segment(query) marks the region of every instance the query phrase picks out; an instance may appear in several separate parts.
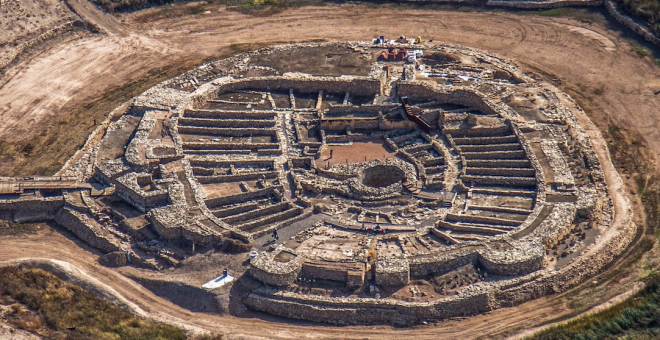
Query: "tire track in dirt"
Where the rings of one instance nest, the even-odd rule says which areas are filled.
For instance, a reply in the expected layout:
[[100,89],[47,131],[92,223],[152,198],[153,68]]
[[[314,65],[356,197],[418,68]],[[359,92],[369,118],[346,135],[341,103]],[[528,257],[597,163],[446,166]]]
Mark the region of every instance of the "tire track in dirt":
[[47,261],[68,269],[68,273],[112,295],[137,313],[157,321],[178,325],[190,330],[204,329],[228,334],[230,339],[243,339],[247,338],[264,339],[402,339],[472,338],[483,337],[499,333],[513,326],[522,328],[532,323],[539,323],[550,316],[554,317],[562,313],[562,303],[557,297],[545,298],[513,308],[500,309],[484,315],[479,315],[469,318],[458,318],[431,325],[400,329],[387,326],[348,326],[344,327],[318,324],[273,318],[259,319],[197,313],[191,312],[155,295],[141,285],[113,270],[99,265],[97,261],[100,254],[87,246],[66,231],[61,231],[66,237],[52,230],[44,230],[35,235],[29,235],[22,237],[7,237],[0,239],[0,266],[24,261],[31,262]]
[[[649,146],[657,153],[660,148],[660,132],[651,128],[660,122],[660,106],[653,94],[653,86],[660,88],[660,72],[652,65],[630,54],[625,43],[616,44],[617,53],[609,53],[601,45],[589,44],[590,38],[581,34],[573,34],[566,28],[551,24],[557,22],[582,27],[579,22],[530,16],[519,17],[509,14],[482,13],[405,11],[362,8],[363,21],[352,17],[355,6],[328,6],[290,9],[268,18],[252,17],[213,8],[210,15],[174,18],[145,23],[136,22],[134,18],[147,12],[123,16],[127,35],[100,35],[63,43],[21,64],[21,68],[0,92],[0,103],[11,107],[0,111],[0,135],[4,138],[23,138],[43,128],[55,118],[65,115],[68,109],[102,95],[108,88],[125,84],[153,68],[165,65],[193,53],[205,56],[216,56],[229,50],[232,43],[255,43],[281,41],[302,41],[319,38],[333,41],[370,39],[376,32],[388,36],[408,35],[417,36],[422,28],[426,31],[423,38],[475,47],[516,60],[541,65],[568,82],[594,86],[605,84],[618,90],[606,91],[600,98],[605,113],[642,132],[650,139],[657,140]],[[570,313],[561,296],[551,296],[535,300],[517,307],[497,310],[488,314],[407,329],[394,329],[385,326],[365,327],[337,327],[296,322],[278,323],[265,320],[192,313],[154,295],[143,287],[115,271],[96,265],[97,253],[56,234],[0,239],[0,261],[21,258],[47,257],[68,262],[112,288],[155,318],[233,334],[237,337],[268,338],[364,338],[401,339],[498,337]]]
[[559,26],[564,28],[571,32],[580,34],[591,40],[596,42],[600,44],[603,48],[609,52],[615,52],[617,48],[616,44],[612,40],[601,34],[593,30],[586,28],[567,24],[553,23],[555,27]]

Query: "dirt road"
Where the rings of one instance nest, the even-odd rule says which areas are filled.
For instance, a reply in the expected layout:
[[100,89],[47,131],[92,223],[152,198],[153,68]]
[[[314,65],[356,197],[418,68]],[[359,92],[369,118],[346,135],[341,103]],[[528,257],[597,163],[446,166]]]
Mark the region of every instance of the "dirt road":
[[[144,22],[154,10],[127,15],[115,22],[121,27],[114,30],[123,34],[90,35],[55,46],[36,57],[13,66],[20,70],[0,91],[1,112],[0,139],[25,139],[40,133],[52,118],[64,115],[77,105],[98,97],[111,88],[123,85],[154,68],[169,64],[191,55],[212,56],[231,50],[232,44],[297,41],[323,39],[333,41],[367,39],[377,35],[397,36],[403,34],[484,49],[556,75],[561,80],[584,87],[587,92],[594,92],[604,112],[621,124],[639,130],[660,156],[660,103],[654,93],[660,90],[660,70],[650,60],[641,58],[632,53],[629,44],[610,32],[606,32],[596,24],[590,25],[563,18],[550,18],[494,12],[475,13],[368,8],[350,5],[296,8],[270,17],[252,17],[229,11],[218,5],[206,5],[211,14],[190,15]],[[102,27],[113,26],[105,20]]]
[[[164,66],[191,56],[210,57],[234,50],[238,44],[298,41],[318,39],[333,41],[369,39],[376,35],[397,36],[402,34],[469,46],[514,59],[526,67],[548,73],[592,96],[601,117],[607,117],[640,133],[658,160],[660,153],[660,103],[654,93],[660,90],[660,69],[649,60],[638,57],[626,41],[602,28],[601,24],[585,24],[566,18],[552,18],[496,12],[483,13],[404,10],[394,8],[336,5],[290,9],[271,17],[252,17],[225,10],[222,6],[206,5],[211,14],[180,16],[153,21],[148,20],[160,9],[126,15],[118,19],[104,17],[87,6],[85,17],[90,21],[105,19],[99,24],[108,34],[87,34],[47,48],[39,54],[14,65],[8,74],[13,74],[0,91],[0,140],[22,140],[41,133],[54,118],[66,115],[73,109],[111,89],[143,76],[151,69]],[[0,260],[27,258],[51,258],[67,262],[112,288],[147,314],[170,322],[224,332],[236,338],[401,338],[487,338],[500,337],[569,313],[561,296],[542,298],[517,307],[498,310],[488,314],[409,329],[393,329],[385,326],[363,327],[336,327],[305,324],[275,323],[270,321],[193,313],[156,296],[143,287],[112,270],[95,264],[97,256],[58,233],[46,231],[27,238],[0,238]],[[71,5],[87,3],[72,1]]]
[[226,333],[230,339],[401,339],[475,338],[479,336],[490,337],[514,326],[521,328],[544,321],[547,317],[556,317],[562,314],[565,309],[557,297],[545,298],[513,308],[508,308],[462,320],[451,320],[432,325],[403,329],[397,329],[385,326],[357,327],[339,327],[319,325],[307,323],[283,323],[274,318],[258,319],[211,315],[191,312],[155,295],[145,288],[111,269],[96,264],[97,255],[55,231],[47,229],[37,234],[23,237],[7,237],[0,240],[0,265],[19,259],[23,261],[30,259],[48,259],[85,281],[101,287],[117,296],[137,313],[162,321],[179,325],[188,329],[203,329]]

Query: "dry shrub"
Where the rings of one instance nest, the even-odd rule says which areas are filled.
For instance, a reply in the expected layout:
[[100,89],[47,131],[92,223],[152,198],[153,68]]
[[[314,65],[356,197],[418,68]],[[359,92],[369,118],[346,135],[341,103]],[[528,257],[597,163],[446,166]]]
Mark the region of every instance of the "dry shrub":
[[[17,326],[26,330],[35,331],[47,327],[48,338],[89,339],[139,339],[182,340],[187,337],[182,330],[172,326],[150,322],[139,318],[113,304],[94,295],[78,286],[66,282],[43,270],[37,269],[26,269],[15,267],[0,268],[0,294],[9,296],[21,303],[14,304],[11,308],[17,316],[16,321]],[[70,327],[77,327],[74,332],[66,331]]]
[[38,315],[37,318],[36,316],[32,322],[32,329],[33,329],[37,330],[43,327],[41,319]]
[[26,330],[30,329],[29,328],[28,324],[26,320],[20,317],[17,323],[18,328]]
[[434,53],[425,54],[422,58],[431,64],[440,64],[453,63],[460,62],[461,58],[457,55],[443,52],[432,52]]
[[174,2],[185,2],[185,0],[91,0],[96,3],[102,7],[107,11],[111,13],[120,12],[124,12],[137,10],[157,5],[161,5]]
[[209,333],[201,335],[192,337],[191,340],[223,340],[224,338],[224,336],[220,334]]
[[12,312],[17,315],[21,315],[24,311],[22,306],[20,304],[16,303],[11,306]]
[[8,296],[0,296],[0,304],[7,305],[9,305],[13,303],[12,299]]

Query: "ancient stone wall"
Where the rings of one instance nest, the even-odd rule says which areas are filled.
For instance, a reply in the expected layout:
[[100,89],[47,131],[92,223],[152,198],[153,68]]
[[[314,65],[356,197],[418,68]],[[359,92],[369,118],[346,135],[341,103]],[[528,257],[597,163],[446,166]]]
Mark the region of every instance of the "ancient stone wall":
[[440,320],[448,318],[482,313],[492,310],[492,296],[486,293],[477,293],[467,294],[434,302],[420,303],[404,302],[391,299],[357,298],[329,298],[314,296],[305,296],[293,293],[273,293],[273,291],[263,290],[252,294],[245,299],[245,303],[254,309],[290,318],[332,323],[344,325],[367,324],[413,325],[426,321]]
[[165,208],[158,208],[150,210],[148,216],[153,227],[159,235],[166,239],[170,240],[180,238],[182,234],[181,222],[177,222],[180,220],[181,212],[167,207]]
[[112,252],[121,250],[121,246],[104,232],[94,219],[87,215],[66,207],[63,207],[55,216],[55,222],[61,225],[72,232],[81,239],[94,247],[106,252]]
[[451,253],[439,254],[431,256],[422,256],[409,258],[411,276],[415,278],[421,278],[426,277],[430,274],[439,274],[448,272],[454,269],[471,263],[476,264],[478,260],[478,256],[476,252],[476,248],[468,249],[463,248]]
[[294,258],[285,262],[281,262],[275,259],[282,251],[294,254],[296,253],[291,250],[286,249],[281,245],[277,250],[270,252],[261,252],[249,262],[251,265],[248,273],[258,280],[265,283],[276,286],[286,286],[295,281],[302,267],[301,260],[293,255]]
[[465,106],[472,107],[486,114],[496,114],[497,111],[488,104],[483,96],[479,95],[477,92],[460,89],[445,89],[447,88],[432,85],[426,82],[416,81],[412,82],[400,82],[397,86],[399,96],[407,96],[416,100],[422,100],[435,101],[441,104],[460,104]]
[[302,268],[300,272],[300,277],[307,278],[324,279],[342,282],[346,282],[349,287],[361,286],[364,281],[364,273],[366,269],[365,263],[358,262],[338,263],[331,263],[307,260],[302,263]]
[[231,204],[252,199],[256,197],[272,195],[275,195],[275,191],[279,189],[276,187],[271,186],[266,188],[238,194],[214,198],[206,200],[206,205],[210,208]]
[[149,208],[166,204],[168,201],[169,196],[167,188],[157,188],[152,191],[145,191],[139,186],[138,181],[141,178],[148,178],[149,182],[152,182],[150,174],[129,173],[115,180],[115,186],[117,195],[121,197],[128,203],[132,205],[142,212],[146,212]]
[[32,211],[45,212],[49,214],[55,214],[60,208],[64,206],[64,201],[63,197],[49,197],[45,198],[32,196],[34,197],[22,197],[15,199],[0,200],[0,210],[4,211],[19,212],[30,212]]
[[276,115],[273,111],[267,110],[224,110],[220,111],[216,110],[195,108],[197,109],[185,109],[183,117],[179,117],[179,121],[180,121],[189,117],[200,118],[218,118],[227,119],[231,118],[238,119],[243,119],[247,118],[254,119],[273,119]]
[[317,92],[321,91],[333,93],[349,92],[355,95],[362,96],[381,94],[381,84],[380,80],[366,77],[350,76],[334,77],[311,77],[304,75],[297,75],[295,76],[282,76],[264,77],[255,79],[237,80],[230,77],[213,82],[217,86],[211,91],[203,94],[193,99],[193,103],[200,104],[221,93],[238,90],[259,88],[273,90],[288,90],[292,89],[297,92],[306,93]]
[[479,251],[479,264],[485,268],[488,273],[499,275],[521,275],[530,273],[542,269],[544,265],[545,251],[545,247],[539,243],[533,242],[518,242],[512,247],[505,250],[490,249]]
[[521,1],[499,0],[489,0],[487,3],[488,6],[509,7],[513,8],[534,9],[546,9],[576,6],[600,6],[603,2],[603,0],[549,0],[541,1],[527,0]]
[[264,179],[272,179],[277,178],[277,173],[272,171],[267,171],[265,172],[256,172],[243,174],[227,175],[205,176],[197,176],[197,180],[202,184],[211,183],[216,183],[236,181],[242,181]]
[[410,266],[407,259],[403,258],[381,258],[376,261],[375,276],[375,284],[382,286],[405,286],[410,280]]
[[[606,234],[613,216],[598,160],[574,115],[553,107],[553,126],[568,126],[568,133],[538,123],[522,123],[522,117],[494,96],[508,97],[513,92],[501,91],[487,96],[464,83],[450,88],[403,80],[398,83],[398,94],[433,102],[414,107],[415,113],[427,112],[442,102],[468,107],[426,115],[437,120],[447,136],[422,134],[410,120],[388,119],[398,112],[368,104],[362,112],[353,107],[332,106],[335,113],[374,113],[363,118],[328,118],[321,127],[315,125],[315,109],[308,106],[324,92],[346,93],[344,103],[353,95],[375,95],[383,90],[385,75],[373,64],[370,77],[316,77],[298,74],[244,80],[225,76],[187,91],[160,85],[135,99],[133,111],[145,114],[126,150],[125,159],[100,160],[95,169],[96,177],[107,184],[114,184],[117,194],[146,211],[155,231],[166,240],[183,238],[204,246],[222,242],[226,236],[248,241],[311,215],[312,210],[334,216],[339,221],[326,223],[360,237],[360,222],[385,221],[394,225],[387,231],[397,235],[397,245],[376,256],[374,279],[379,286],[402,286],[411,280],[440,275],[470,264],[490,274],[512,276],[469,285],[451,297],[423,303],[410,303],[388,298],[341,298],[291,293],[282,288],[253,292],[245,301],[253,308],[288,317],[349,324],[390,322],[404,325],[478,313],[564,289],[586,277],[575,264],[594,266],[585,271],[593,273],[630,242],[630,229],[613,235]],[[321,257],[281,247],[258,255],[251,262],[249,274],[268,285],[285,287],[301,276],[344,282],[355,289],[364,285],[368,245],[373,239],[368,237],[359,241],[359,251]],[[524,134],[545,129],[578,147],[595,184],[558,194],[555,188],[548,187],[553,197],[546,202],[546,185],[542,168]],[[545,247],[570,233],[575,215],[596,219],[603,226],[601,242],[607,242],[606,255],[592,254],[574,261],[554,272],[544,268]],[[270,94],[271,111],[190,109],[223,92],[247,89],[289,91],[289,101],[294,108],[297,93],[311,94],[298,117],[289,118],[292,110],[276,108]],[[56,218],[93,245],[106,251],[130,244],[108,233],[110,224],[96,222],[104,218],[91,198],[83,195],[81,203],[65,194],[67,205]],[[316,169],[312,155],[318,157],[331,142],[348,142],[380,137],[403,159],[381,160],[355,165],[337,165],[328,169]],[[442,206],[446,192],[435,193],[425,189],[444,187],[445,178],[449,188],[467,192],[466,196],[505,195],[530,209],[490,206],[495,198],[481,198],[482,205],[463,204],[461,195],[456,206]],[[240,193],[208,199],[201,184],[263,179],[279,179],[278,185],[240,183]],[[458,51],[507,71],[517,80],[533,81],[512,66],[477,51],[454,46],[439,46],[436,51]],[[543,149],[555,172],[572,170],[558,162],[561,146]],[[263,142],[230,143],[214,136],[251,136],[272,136]],[[179,132],[208,133],[207,141],[183,142]],[[302,189],[339,196],[320,203]],[[320,136],[305,140],[306,127],[318,129]],[[482,72],[475,66],[466,66],[454,72]],[[478,110],[489,115],[463,114],[461,110]],[[404,243],[405,235],[416,235],[412,245]],[[383,214],[380,208],[391,204],[394,210]],[[148,138],[157,129],[163,125],[158,138]],[[412,79],[412,67],[406,67],[406,79]],[[498,88],[490,76],[482,80]],[[293,182],[288,182],[287,163]],[[496,188],[474,184],[503,185]],[[418,178],[428,186],[419,188]],[[165,144],[159,137],[172,137]],[[332,128],[343,132],[326,134]],[[565,270],[577,278],[563,276]],[[475,214],[481,208],[489,214]],[[394,131],[353,131],[361,129]],[[495,297],[508,299],[500,304]]]
[[[474,137],[480,137],[507,133],[511,129],[507,126],[500,126],[498,127],[473,127],[468,129],[454,128],[444,128],[442,132],[445,134],[449,134],[455,137],[467,137],[465,136]],[[498,156],[500,154],[494,154],[494,156]],[[505,151],[500,152],[504,153]]]
[[377,116],[372,118],[343,118],[323,119],[322,124],[323,128],[329,131],[344,131],[348,127],[352,130],[371,130],[378,129],[380,125],[380,120]]

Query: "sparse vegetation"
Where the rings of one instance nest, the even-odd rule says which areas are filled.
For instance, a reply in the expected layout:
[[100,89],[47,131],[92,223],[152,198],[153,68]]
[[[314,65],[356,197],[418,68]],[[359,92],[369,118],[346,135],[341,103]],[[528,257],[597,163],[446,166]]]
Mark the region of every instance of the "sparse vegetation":
[[208,60],[194,55],[160,68],[154,68],[139,78],[122,86],[110,89],[99,98],[71,110],[71,114],[62,117],[50,124],[48,128],[38,135],[26,140],[10,141],[0,141],[0,158],[3,162],[0,166],[0,174],[8,176],[31,175],[52,175],[63,166],[67,159],[83,146],[86,140],[95,127],[102,122],[113,109],[152,86],[162,81],[174,77]]
[[173,18],[182,16],[187,15],[199,15],[205,13],[208,9],[205,5],[192,3],[194,4],[171,3],[171,4],[159,7],[159,8],[149,13],[146,13],[143,15],[138,16],[138,21],[143,22],[148,22],[160,20],[169,18]]
[[12,223],[4,221],[0,221],[0,237],[5,236],[15,236],[29,234],[33,234],[40,228],[38,224],[30,224]]
[[598,87],[597,87],[593,89],[592,93],[596,95],[602,95],[604,91],[604,87],[602,86]]
[[648,49],[644,47],[640,46],[637,46],[633,47],[634,52],[641,58],[648,57],[652,55],[652,52]]
[[529,338],[541,340],[550,339],[556,340],[561,339],[612,339],[616,338],[635,339],[650,339],[660,337],[660,275],[654,275],[648,279],[647,286],[639,292],[621,303],[600,312],[577,319],[548,329],[536,334]]
[[[137,317],[77,286],[66,282],[43,270],[14,267],[0,268],[0,294],[4,303],[11,303],[11,321],[18,327],[52,339],[106,339],[139,340],[143,339],[178,340],[186,339],[185,333],[180,329],[172,326],[150,322]],[[201,339],[220,339],[216,336]]]
[[[634,296],[606,311],[542,331],[529,339],[646,339],[657,338],[660,334],[656,325],[642,320],[619,333],[608,333],[613,330],[618,331],[614,324],[626,319],[631,312],[621,316],[627,308],[640,301],[644,301],[650,306],[634,305],[645,311],[657,308],[659,294],[657,287],[660,282],[660,276],[656,275],[657,259],[646,258],[645,253],[655,257],[660,250],[657,246],[660,235],[660,182],[650,152],[642,141],[642,136],[624,127],[615,124],[610,117],[604,116],[598,102],[596,88],[589,91],[590,87],[577,83],[573,85],[565,84],[560,87],[575,99],[598,127],[608,145],[612,161],[629,189],[631,195],[638,197],[644,211],[642,220],[637,221],[639,226],[637,240],[619,262],[614,264],[614,268],[597,277],[598,282],[590,288],[605,287],[626,277],[639,268],[644,269],[638,279],[653,282],[655,288],[648,288]],[[577,289],[564,296],[572,309],[582,311],[588,306],[593,306],[594,295],[589,294],[578,296],[587,289]],[[552,74],[545,74],[540,70],[534,69],[548,78],[553,78]],[[654,290],[654,298],[647,298],[650,290]],[[560,322],[563,318],[558,318],[552,322]],[[600,288],[600,292],[610,288]]]
[[539,11],[538,15],[542,16],[553,17],[565,16],[568,15],[569,9],[565,8],[553,8],[555,9],[551,9],[543,10]]
[[560,8],[532,10],[516,10],[516,13],[523,15],[536,15],[546,17],[564,17],[571,18],[580,22],[589,23],[599,22],[604,25],[607,23],[604,15],[599,9],[595,8],[562,7]]
[[221,340],[225,338],[221,335],[217,334],[205,334],[203,335],[194,337],[190,340]]
[[[637,339],[648,339],[660,337],[660,275],[652,269],[639,279],[647,281],[647,287],[623,302],[601,312],[583,317],[548,329],[534,335],[529,339],[612,339],[616,338]],[[600,282],[607,282],[623,275],[626,268],[632,268],[644,254],[652,249],[657,242],[660,225],[660,187],[655,168],[649,160],[644,144],[629,131],[611,123],[603,133],[608,145],[614,164],[619,172],[633,180],[637,187],[635,192],[641,200],[646,218],[645,233],[640,236],[640,240],[622,264],[598,278]]]
[[[642,138],[625,129],[610,123],[605,137],[614,164],[620,173],[634,183],[636,187],[632,194],[638,196],[643,206],[645,218],[644,234],[642,235],[639,243],[628,258],[630,266],[640,258],[646,252],[652,249],[657,242],[656,231],[660,229],[660,183],[656,169],[650,160],[651,158],[644,144],[640,142]],[[612,271],[610,275],[617,275],[620,271]],[[627,268],[624,264],[621,268]]]
[[647,25],[656,35],[660,34],[660,0],[617,0],[617,3],[624,9],[634,16],[644,21]]
[[288,6],[285,2],[277,0],[249,0],[244,2],[243,2],[237,7],[230,7],[230,8],[247,14],[256,15],[270,15],[275,14],[280,12]]
[[91,0],[95,3],[103,8],[110,13],[132,11],[141,9],[146,8],[152,6],[162,5],[177,2],[184,2],[187,0]]
[[[129,12],[155,6],[162,6],[153,12],[141,18],[142,21],[150,21],[187,15],[196,15],[206,13],[207,7],[202,4],[196,3],[189,0],[91,0],[110,13]],[[259,16],[265,16],[278,13],[290,6],[311,5],[321,5],[323,2],[319,0],[211,0],[204,3],[211,4],[216,3],[226,5],[227,9],[236,11],[247,14]]]

